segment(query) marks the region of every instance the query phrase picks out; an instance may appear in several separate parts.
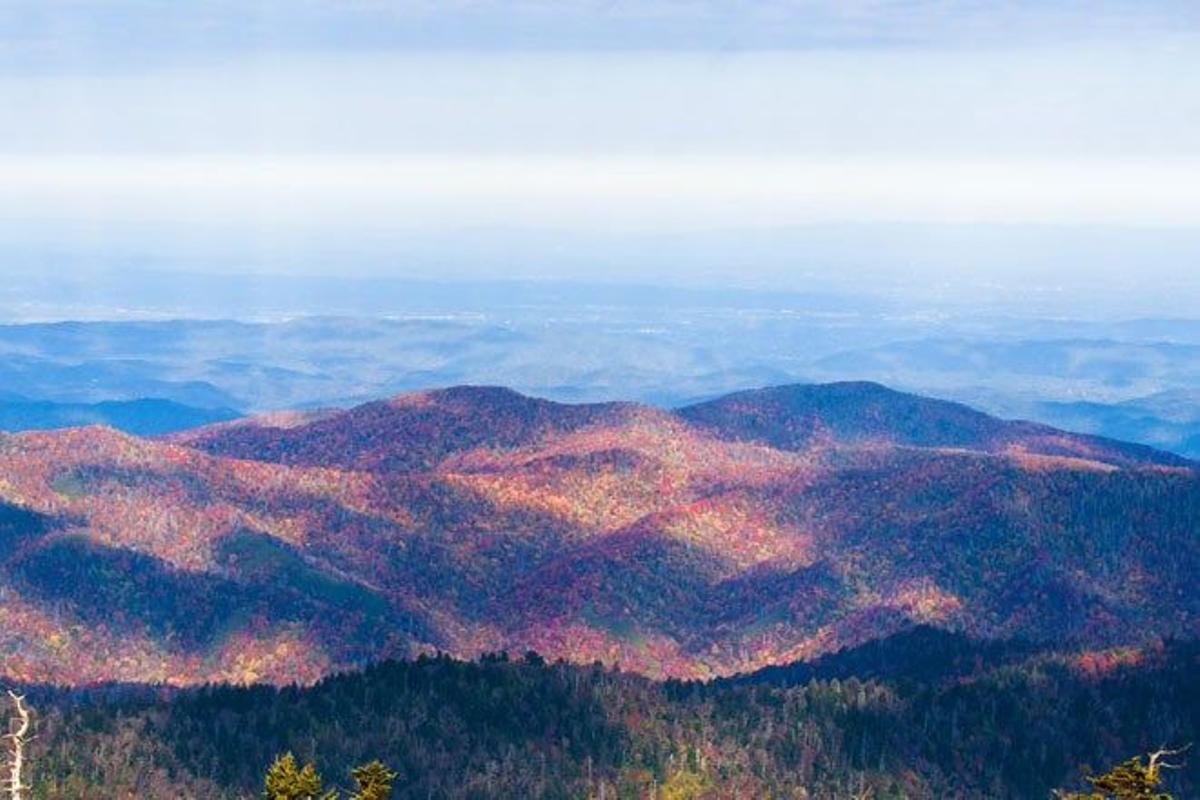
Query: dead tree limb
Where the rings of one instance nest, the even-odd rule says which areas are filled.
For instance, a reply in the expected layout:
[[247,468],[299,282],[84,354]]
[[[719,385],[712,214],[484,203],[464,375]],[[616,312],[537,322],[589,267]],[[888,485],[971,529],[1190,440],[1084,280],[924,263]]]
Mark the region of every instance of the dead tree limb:
[[10,724],[10,732],[3,737],[9,742],[9,752],[8,775],[1,783],[10,800],[24,800],[26,792],[30,787],[24,783],[25,746],[29,740],[29,733],[31,725],[31,717],[28,709],[24,703],[24,696],[8,690],[8,694],[14,704],[16,715],[15,728]]
[[1153,778],[1157,778],[1159,769],[1178,769],[1182,767],[1182,764],[1174,764],[1161,760],[1168,757],[1179,755],[1190,749],[1191,745],[1190,743],[1182,747],[1173,750],[1162,747],[1152,753],[1148,754],[1149,762],[1147,766],[1147,773]]

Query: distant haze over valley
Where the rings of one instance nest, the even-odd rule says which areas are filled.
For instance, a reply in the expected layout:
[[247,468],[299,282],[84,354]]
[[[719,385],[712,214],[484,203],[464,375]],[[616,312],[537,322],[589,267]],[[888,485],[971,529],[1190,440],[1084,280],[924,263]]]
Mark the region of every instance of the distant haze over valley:
[[[50,275],[8,286],[0,302],[13,324],[0,326],[0,377],[9,396],[0,399],[0,426],[9,430],[91,423],[111,424],[134,433],[166,432],[241,413],[292,408],[342,407],[404,391],[455,384],[503,385],[564,402],[630,399],[670,407],[735,390],[787,383],[864,379],[963,402],[1002,416],[1038,420],[1073,430],[1143,443],[1191,456],[1200,456],[1200,321],[1183,318],[1078,317],[1012,312],[985,304],[968,312],[947,301],[903,301],[884,292],[858,294],[820,286],[809,292],[539,281],[418,281],[398,279],[191,275],[149,271],[110,275],[104,280]],[[151,399],[175,405],[129,406],[115,416],[82,406]]]

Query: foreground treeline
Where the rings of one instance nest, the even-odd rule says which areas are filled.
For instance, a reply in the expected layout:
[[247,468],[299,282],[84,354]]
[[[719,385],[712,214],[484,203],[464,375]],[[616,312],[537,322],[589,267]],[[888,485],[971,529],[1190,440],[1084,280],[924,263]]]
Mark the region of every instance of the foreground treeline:
[[[1200,646],[1190,642],[1089,659],[1026,654],[994,667],[971,666],[958,639],[908,636],[873,651],[867,663],[903,665],[897,673],[869,679],[836,675],[838,660],[800,685],[659,683],[602,668],[545,663],[535,656],[512,660],[499,656],[468,664],[443,657],[379,665],[306,688],[203,688],[170,695],[117,689],[87,697],[36,692],[39,737],[30,744],[33,798],[261,798],[265,769],[284,751],[316,766],[328,787],[351,794],[350,770],[377,759],[395,773],[393,798],[854,798],[1047,798],[1055,787],[1083,787],[1081,768],[1101,769],[1162,745],[1200,740]],[[1179,798],[1200,796],[1200,770],[1187,766],[1164,776],[1164,789]],[[920,674],[940,674],[936,684],[915,679]],[[863,668],[862,659],[841,662]]]

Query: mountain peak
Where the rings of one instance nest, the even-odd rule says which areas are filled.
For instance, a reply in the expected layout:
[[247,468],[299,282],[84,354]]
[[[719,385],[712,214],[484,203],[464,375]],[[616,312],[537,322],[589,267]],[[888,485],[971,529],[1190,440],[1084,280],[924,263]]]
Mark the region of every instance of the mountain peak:
[[1005,426],[1001,421],[963,405],[903,393],[872,382],[842,382],[826,384],[794,384],[740,392],[678,410],[681,416],[726,438],[758,440],[787,449],[804,449],[824,429],[839,440],[850,442],[879,439],[898,444],[924,446],[977,446],[995,437]]
[[552,402],[530,397],[510,388],[497,385],[462,384],[446,387],[399,393],[383,401],[396,407],[417,406],[433,403],[476,403],[481,404],[490,403],[535,402]]
[[1190,464],[1184,459],[1146,447],[1087,436],[1070,434],[1036,423],[1000,419],[959,403],[902,392],[873,382],[842,382],[823,384],[793,384],[743,391],[677,410],[682,418],[723,439],[758,442],[787,450],[803,450],[827,440],[843,444],[882,443],[899,446],[966,449],[992,453],[1012,452],[1082,458],[1120,466],[1151,464],[1176,467]]
[[213,430],[192,440],[192,445],[214,454],[300,465],[332,466],[373,471],[416,471],[432,469],[441,459],[455,452],[477,448],[511,448],[531,443],[542,437],[616,419],[635,405],[615,403],[572,405],[531,397],[505,387],[465,385],[400,394],[381,401],[371,402],[288,428],[248,425]]

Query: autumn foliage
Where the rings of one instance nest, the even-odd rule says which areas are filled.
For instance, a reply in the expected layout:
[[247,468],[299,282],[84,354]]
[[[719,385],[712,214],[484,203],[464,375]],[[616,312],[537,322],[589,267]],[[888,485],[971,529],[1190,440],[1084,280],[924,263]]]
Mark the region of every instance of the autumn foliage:
[[991,418],[964,408],[861,384],[791,388],[736,395],[675,413],[631,404],[560,405],[499,389],[466,387],[407,395],[338,413],[243,421],[158,440],[91,428],[0,437],[0,642],[8,678],[78,685],[109,680],[185,685],[208,681],[300,683],[378,659],[439,651],[467,658],[486,652],[535,650],[552,659],[611,664],[657,677],[704,678],[817,656],[923,623],[982,636],[1072,643],[1086,672],[1104,673],[1126,646],[1197,631],[1200,603],[1194,576],[1200,573],[1200,478],[1186,461],[1150,450]]

